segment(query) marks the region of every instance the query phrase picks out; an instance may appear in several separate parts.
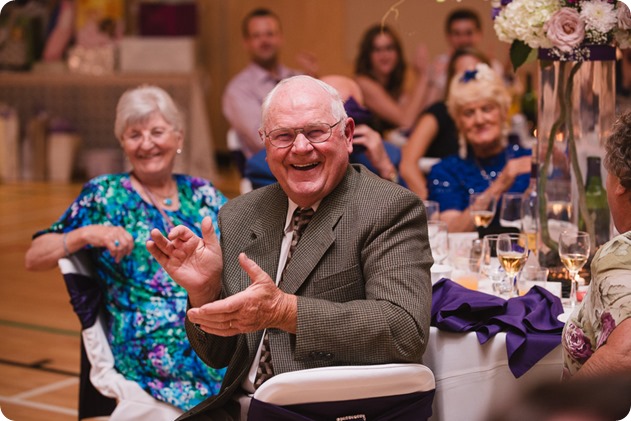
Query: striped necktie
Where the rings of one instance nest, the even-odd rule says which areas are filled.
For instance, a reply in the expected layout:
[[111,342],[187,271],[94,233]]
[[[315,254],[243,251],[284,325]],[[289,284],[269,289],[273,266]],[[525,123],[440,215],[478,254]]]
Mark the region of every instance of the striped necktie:
[[[292,238],[289,250],[281,278],[284,276],[284,272],[290,260],[304,230],[314,214],[313,208],[297,208],[294,212],[292,218]],[[274,375],[271,354],[269,344],[269,338],[268,331],[266,330],[262,341],[260,358],[254,384],[255,390],[264,382]]]

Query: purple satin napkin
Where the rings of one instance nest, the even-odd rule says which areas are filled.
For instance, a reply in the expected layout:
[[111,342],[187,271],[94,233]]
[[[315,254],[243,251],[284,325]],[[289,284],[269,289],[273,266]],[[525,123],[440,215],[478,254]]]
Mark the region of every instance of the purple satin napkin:
[[564,311],[560,299],[545,289],[535,286],[525,295],[507,300],[481,292],[470,290],[448,279],[442,279],[433,286],[433,292],[431,316],[431,325],[445,331],[458,332],[476,332],[479,341],[482,345],[500,331],[507,332],[507,353],[510,370],[517,379],[541,359],[560,344],[564,324],[556,318]]

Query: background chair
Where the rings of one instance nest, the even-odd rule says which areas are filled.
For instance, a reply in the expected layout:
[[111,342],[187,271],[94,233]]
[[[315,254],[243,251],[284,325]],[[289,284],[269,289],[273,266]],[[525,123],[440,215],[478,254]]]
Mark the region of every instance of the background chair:
[[79,402],[79,419],[101,416],[109,416],[109,421],[136,419],[158,421],[170,421],[176,418],[183,412],[179,409],[155,399],[134,382],[126,379],[114,368],[114,358],[107,340],[105,319],[102,309],[102,293],[93,271],[89,255],[83,250],[58,261],[70,298],[71,304],[81,323],[81,360]]
[[406,363],[362,366],[335,366],[296,371],[276,375],[259,387],[254,394],[250,407],[248,421],[266,420],[302,420],[338,419],[351,420],[426,420],[430,417],[435,388],[434,376],[430,369],[423,365]]
[[241,176],[240,183],[240,194],[246,193],[252,190],[252,184],[249,179],[245,175],[246,158],[242,151],[241,142],[237,133],[236,130],[231,128],[227,131],[226,143],[232,158],[238,169]]

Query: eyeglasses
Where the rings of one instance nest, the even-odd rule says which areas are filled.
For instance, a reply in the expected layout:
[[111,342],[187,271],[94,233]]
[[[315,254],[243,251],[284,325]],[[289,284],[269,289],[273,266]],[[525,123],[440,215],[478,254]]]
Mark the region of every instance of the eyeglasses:
[[331,137],[333,128],[339,124],[344,119],[341,119],[334,124],[320,123],[316,123],[299,128],[280,128],[272,130],[268,133],[264,133],[264,137],[268,139],[272,145],[278,148],[286,148],[292,146],[299,132],[302,133],[310,143],[322,143],[326,141]]
[[124,133],[122,136],[123,141],[134,143],[138,143],[144,140],[147,133],[151,141],[155,143],[159,143],[165,140],[174,129],[162,127],[155,127],[148,130],[137,130],[133,129],[128,133]]

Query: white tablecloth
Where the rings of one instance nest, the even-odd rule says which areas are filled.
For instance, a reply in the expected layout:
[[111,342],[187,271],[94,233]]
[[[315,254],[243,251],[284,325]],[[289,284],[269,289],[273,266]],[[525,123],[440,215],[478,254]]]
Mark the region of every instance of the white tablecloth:
[[516,379],[508,367],[505,333],[500,333],[483,345],[480,344],[475,333],[455,333],[441,331],[431,326],[428,346],[422,361],[434,372],[436,380],[436,392],[431,420],[452,421],[468,421],[485,420],[491,412],[500,408],[510,399],[537,383],[543,381],[560,379],[562,372],[562,361],[561,346],[557,347],[520,378]]

